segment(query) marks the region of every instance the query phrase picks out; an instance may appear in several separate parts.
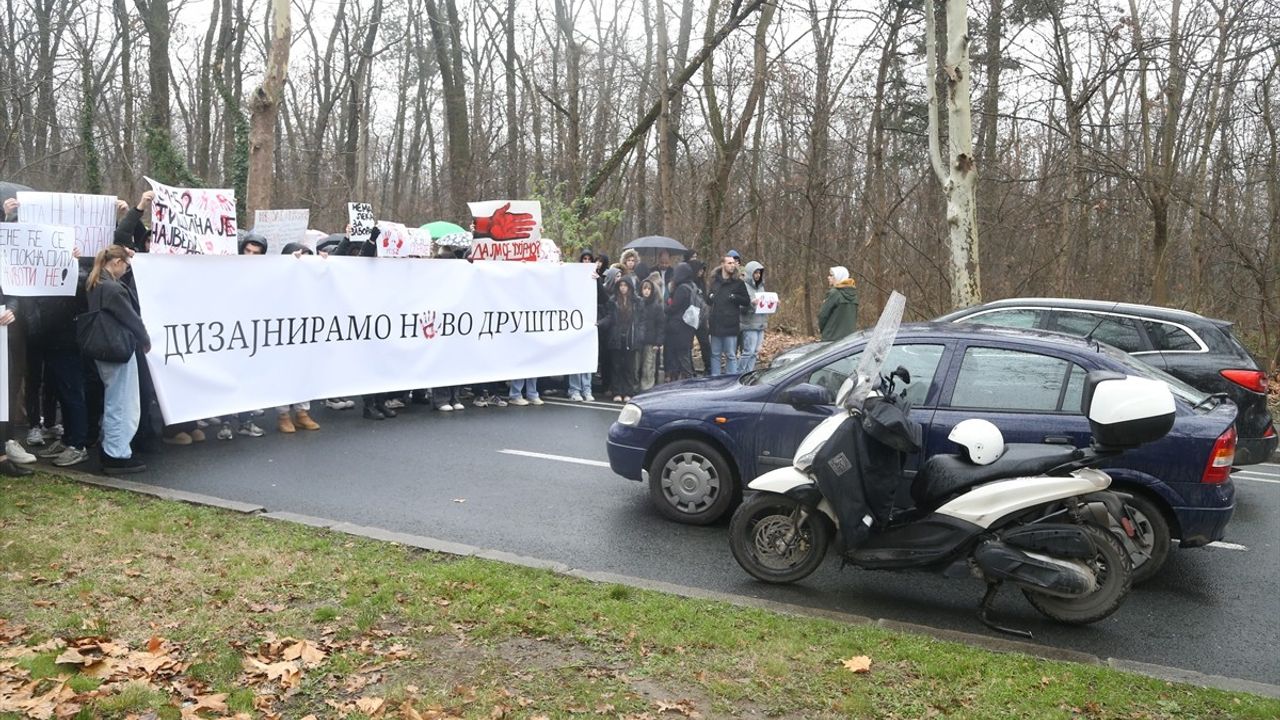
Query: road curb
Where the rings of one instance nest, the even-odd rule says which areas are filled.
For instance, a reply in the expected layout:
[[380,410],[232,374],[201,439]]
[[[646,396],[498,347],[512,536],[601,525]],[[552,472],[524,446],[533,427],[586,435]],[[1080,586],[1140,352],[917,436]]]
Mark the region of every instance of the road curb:
[[1243,692],[1280,699],[1280,685],[1202,673],[1190,670],[1115,658],[1104,659],[1092,654],[1021,641],[926,626],[737,595],[606,572],[577,569],[561,563],[446,540],[285,511],[269,511],[258,505],[58,468],[50,469],[40,467],[41,472],[87,484],[249,514],[280,522],[288,522],[455,556],[480,558],[533,569],[544,570],[596,583],[613,584],[671,594],[692,599],[708,600],[795,616],[821,618],[857,625],[874,624],[887,630],[924,636],[1002,653],[1018,653],[1045,659],[1091,665],[1101,665],[1165,681],[1235,692]]

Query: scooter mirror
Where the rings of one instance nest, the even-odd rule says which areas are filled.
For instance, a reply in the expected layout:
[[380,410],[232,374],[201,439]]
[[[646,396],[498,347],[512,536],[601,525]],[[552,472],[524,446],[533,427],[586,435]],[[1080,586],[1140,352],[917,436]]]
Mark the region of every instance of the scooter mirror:
[[838,391],[836,399],[836,404],[840,406],[846,406],[848,399],[856,384],[856,376],[850,376],[842,383]]

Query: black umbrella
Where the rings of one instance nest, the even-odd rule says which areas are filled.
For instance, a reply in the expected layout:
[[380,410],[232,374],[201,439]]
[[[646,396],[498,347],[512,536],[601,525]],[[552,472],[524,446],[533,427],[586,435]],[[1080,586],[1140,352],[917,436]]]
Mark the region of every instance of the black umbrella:
[[16,193],[20,191],[32,191],[33,189],[27,186],[15,183],[0,181],[0,200],[12,198],[16,197]]
[[623,249],[652,250],[667,250],[673,252],[684,253],[688,253],[689,249],[685,247],[682,243],[670,237],[653,235],[642,237],[634,240],[625,245]]

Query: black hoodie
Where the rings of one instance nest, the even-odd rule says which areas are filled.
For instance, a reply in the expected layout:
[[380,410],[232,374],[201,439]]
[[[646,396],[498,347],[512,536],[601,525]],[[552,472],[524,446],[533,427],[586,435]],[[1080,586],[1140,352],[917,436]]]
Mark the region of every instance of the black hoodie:
[[695,273],[692,263],[680,263],[676,268],[673,281],[675,286],[667,301],[666,313],[665,344],[671,343],[673,339],[690,342],[696,330],[684,322],[683,315],[695,298],[701,300],[702,292],[696,287]]

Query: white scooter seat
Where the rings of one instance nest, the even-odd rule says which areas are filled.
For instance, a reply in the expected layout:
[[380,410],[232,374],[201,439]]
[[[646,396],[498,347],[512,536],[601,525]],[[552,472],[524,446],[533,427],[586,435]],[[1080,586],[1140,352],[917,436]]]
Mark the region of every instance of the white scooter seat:
[[1004,478],[1038,475],[1070,461],[1076,449],[1070,446],[1038,444],[1007,444],[1005,451],[994,463],[979,466],[958,455],[940,454],[929,457],[913,480],[911,493],[917,509],[931,509],[941,505],[948,498],[973,486]]

